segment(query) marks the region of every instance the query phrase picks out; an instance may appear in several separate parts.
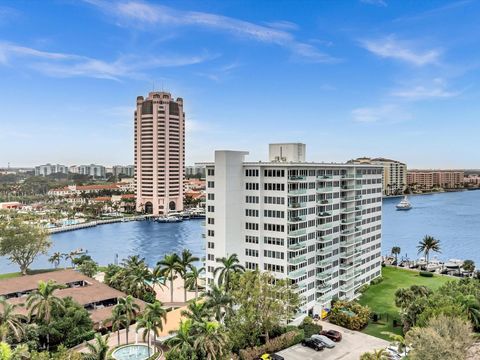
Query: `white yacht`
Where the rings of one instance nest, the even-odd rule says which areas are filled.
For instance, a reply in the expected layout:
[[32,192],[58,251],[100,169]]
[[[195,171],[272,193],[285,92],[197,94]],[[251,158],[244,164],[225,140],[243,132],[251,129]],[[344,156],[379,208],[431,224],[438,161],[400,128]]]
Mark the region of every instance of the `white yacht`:
[[396,205],[396,209],[399,210],[410,210],[412,208],[411,204],[408,199],[406,195],[400,202],[400,203]]

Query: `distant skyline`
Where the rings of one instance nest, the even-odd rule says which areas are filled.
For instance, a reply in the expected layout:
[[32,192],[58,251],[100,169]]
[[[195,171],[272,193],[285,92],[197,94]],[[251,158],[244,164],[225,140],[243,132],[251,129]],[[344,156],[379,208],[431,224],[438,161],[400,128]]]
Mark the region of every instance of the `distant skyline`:
[[154,88],[184,99],[186,116],[186,165],[213,160],[214,149],[249,150],[248,160],[266,160],[269,142],[302,142],[307,144],[307,161],[342,162],[362,156],[391,158],[407,163],[409,168],[480,168],[477,146],[480,129],[479,69],[480,47],[478,15],[480,2],[469,0],[449,1],[379,0],[323,1],[260,1],[256,0],[220,1],[161,1],[47,0],[43,1],[4,0],[0,4],[0,167],[32,167],[43,163],[122,165],[133,164],[133,113],[137,95],[145,96]]

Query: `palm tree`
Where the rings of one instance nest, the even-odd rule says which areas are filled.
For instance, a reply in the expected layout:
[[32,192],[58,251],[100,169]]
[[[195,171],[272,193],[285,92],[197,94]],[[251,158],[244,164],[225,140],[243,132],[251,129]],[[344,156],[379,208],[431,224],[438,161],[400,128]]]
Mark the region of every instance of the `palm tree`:
[[189,289],[195,289],[195,299],[199,298],[198,297],[198,289],[199,287],[198,282],[200,278],[201,273],[205,270],[204,267],[198,268],[193,265],[189,268],[191,269],[185,276],[185,286]]
[[90,343],[86,342],[86,346],[90,352],[90,353],[84,355],[86,360],[108,360],[109,347],[108,342],[109,334],[104,337],[100,334],[98,332],[95,336],[95,344]]
[[130,326],[133,322],[136,316],[140,311],[140,307],[135,301],[135,300],[130,294],[125,297],[118,299],[118,303],[115,307],[119,313],[125,315],[126,319],[126,326],[125,324],[126,332],[126,341],[128,345],[128,335]]
[[479,329],[480,327],[480,301],[473,295],[472,295],[461,296],[460,301],[461,305],[468,317],[468,318],[472,323],[474,329]]
[[239,260],[237,254],[233,254],[226,258],[225,257],[217,259],[217,263],[218,262],[222,264],[214,270],[214,276],[217,276],[218,272],[218,285],[220,286],[225,285],[226,291],[230,290],[231,277],[233,273],[241,272],[245,271],[245,268],[239,264]]
[[154,344],[156,344],[156,339],[159,335],[162,330],[163,332],[163,325],[167,320],[167,312],[160,301],[154,301],[156,302],[147,305],[144,311],[143,317],[149,319],[153,326]]
[[195,337],[194,346],[195,352],[200,352],[205,355],[207,360],[211,360],[221,358],[225,355],[225,350],[227,341],[227,336],[225,332],[223,332],[218,322],[207,322],[209,321],[198,324],[196,327],[196,331],[198,332]]
[[182,316],[192,320],[195,323],[200,323],[206,321],[210,319],[210,315],[209,308],[206,303],[207,302],[200,302],[192,301],[194,302],[189,303],[186,310],[182,310],[181,313]]
[[418,243],[420,244],[417,246],[418,252],[418,254],[423,253],[424,253],[426,260],[428,266],[429,259],[429,255],[430,251],[441,253],[440,246],[440,241],[431,236],[427,235]]
[[47,260],[51,263],[54,264],[55,269],[57,269],[63,256],[60,252],[54,252],[50,258]]
[[179,272],[184,282],[184,302],[187,302],[187,291],[186,276],[188,272],[188,270],[192,268],[193,264],[198,261],[199,261],[199,258],[192,255],[192,254],[189,249],[184,249],[182,252],[178,262]]
[[232,302],[232,298],[225,292],[223,288],[212,284],[211,290],[208,292],[208,296],[206,302],[207,306],[214,311],[215,317],[218,322],[222,322],[224,314],[228,311]]
[[127,319],[126,315],[120,312],[120,307],[119,309],[117,306],[113,308],[111,317],[105,320],[105,323],[111,323],[112,331],[116,331],[117,333],[117,341],[119,346],[120,344],[120,329],[127,326]]
[[14,305],[6,301],[4,297],[0,297],[0,342],[6,342],[7,334],[12,333],[19,342],[24,335],[25,329],[23,323],[27,321],[27,318],[24,316],[16,313],[15,309],[19,306],[18,305]]
[[170,284],[171,302],[173,303],[174,286],[173,282],[175,278],[175,274],[180,271],[179,264],[179,259],[178,255],[174,253],[175,254],[166,254],[163,260],[160,260],[157,264],[157,269],[155,269],[155,272],[162,275],[165,279],[169,278]]
[[146,338],[147,339],[148,351],[148,357],[150,357],[150,340],[151,332],[154,328],[154,324],[152,323],[151,319],[148,318],[148,316],[141,316],[141,317],[137,319],[137,323],[136,330],[138,333],[138,330],[143,329],[142,335],[144,342]]
[[64,310],[64,304],[63,299],[57,297],[53,294],[56,290],[64,288],[64,285],[58,284],[50,280],[47,282],[40,281],[38,285],[38,289],[27,296],[26,306],[29,311],[30,318],[34,316],[39,320],[44,322],[47,326],[47,351],[49,348],[49,334],[48,327],[51,321],[53,311],[58,310]]
[[375,350],[371,353],[365,353],[361,355],[360,360],[387,360],[388,358],[387,353],[385,349],[379,349]]
[[179,329],[175,332],[175,336],[170,338],[165,341],[165,345],[169,346],[172,351],[181,351],[186,354],[192,354],[194,350],[193,347],[196,338],[192,334],[192,329],[193,327],[192,320],[188,319],[180,322]]
[[401,248],[397,246],[393,246],[395,247],[392,247],[391,252],[395,257],[395,264],[398,265],[398,256],[401,252]]

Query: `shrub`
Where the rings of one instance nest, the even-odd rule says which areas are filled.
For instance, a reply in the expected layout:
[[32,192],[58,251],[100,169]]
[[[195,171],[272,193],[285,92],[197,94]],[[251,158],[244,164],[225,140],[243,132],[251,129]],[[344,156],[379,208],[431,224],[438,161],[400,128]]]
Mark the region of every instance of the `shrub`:
[[435,275],[432,272],[422,271],[419,274],[420,276],[425,277],[432,277]]
[[359,330],[363,328],[368,324],[370,317],[371,312],[367,306],[363,306],[355,302],[338,301],[332,309],[330,313],[329,318],[330,322],[337,325],[345,327],[352,330]]
[[309,316],[307,316],[303,319],[302,324],[303,325],[313,324],[313,319]]
[[369,283],[372,285],[376,285],[380,283],[384,280],[382,276],[380,276],[374,279]]
[[282,335],[272,339],[263,345],[251,348],[242,349],[239,354],[241,360],[254,360],[260,356],[265,353],[271,353],[279,351],[299,343],[303,340],[305,336],[303,330],[298,330],[290,331]]
[[309,338],[313,335],[315,334],[319,334],[322,330],[322,326],[317,324],[311,323],[307,324],[302,324],[298,327],[304,331],[304,338]]

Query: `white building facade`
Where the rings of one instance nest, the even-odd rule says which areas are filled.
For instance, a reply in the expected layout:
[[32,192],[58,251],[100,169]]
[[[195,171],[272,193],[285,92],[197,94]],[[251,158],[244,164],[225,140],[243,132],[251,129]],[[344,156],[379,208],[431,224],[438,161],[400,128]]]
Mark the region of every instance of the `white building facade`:
[[[296,144],[303,147],[282,154],[282,161],[258,162],[245,162],[246,151],[215,151],[215,162],[206,164],[207,199],[206,204],[206,274],[209,285],[214,282],[214,270],[218,265],[217,259],[236,253],[246,269],[257,269],[270,272],[279,278],[290,278],[302,297],[301,314],[320,314],[322,309],[330,307],[332,298],[353,299],[357,297],[358,288],[381,275],[382,177],[382,167],[371,165],[308,163],[296,155],[306,152],[303,144]],[[288,154],[297,154],[291,159]]]
[[35,176],[47,176],[53,174],[59,173],[68,174],[68,167],[64,165],[56,164],[51,164],[47,164],[38,166],[35,167]]

